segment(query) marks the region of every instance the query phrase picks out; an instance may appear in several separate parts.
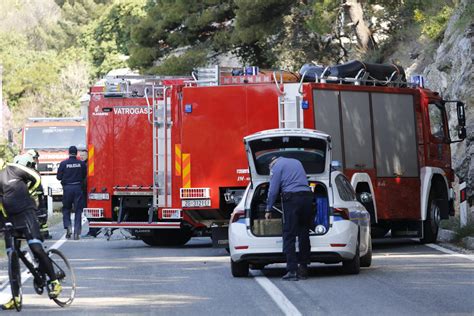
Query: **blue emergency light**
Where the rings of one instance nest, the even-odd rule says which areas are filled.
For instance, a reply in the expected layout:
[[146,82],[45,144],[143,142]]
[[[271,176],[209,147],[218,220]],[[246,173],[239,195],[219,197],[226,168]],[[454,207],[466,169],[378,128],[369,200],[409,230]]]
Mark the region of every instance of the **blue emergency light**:
[[417,86],[424,88],[425,86],[425,81],[423,76],[421,75],[412,75],[411,78],[411,82]]
[[308,100],[303,100],[301,103],[301,107],[304,111],[305,110],[309,109],[309,104]]
[[185,104],[184,111],[186,113],[192,113],[192,104]]
[[253,66],[248,66],[250,67],[245,67],[244,69],[245,75],[257,75],[259,72],[259,67]]

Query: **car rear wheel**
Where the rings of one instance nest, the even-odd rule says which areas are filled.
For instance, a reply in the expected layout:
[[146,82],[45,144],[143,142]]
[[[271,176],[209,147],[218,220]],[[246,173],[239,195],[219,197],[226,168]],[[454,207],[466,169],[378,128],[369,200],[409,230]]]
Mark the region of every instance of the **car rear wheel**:
[[234,262],[231,258],[231,270],[233,277],[247,277],[249,273],[249,263],[244,261],[236,262]]
[[369,237],[368,246],[368,250],[366,254],[364,256],[360,257],[360,266],[363,267],[369,267],[371,266],[372,256],[372,241],[370,235]]
[[346,260],[342,262],[343,266],[342,266],[344,274],[359,274],[360,270],[360,257],[359,242],[358,240],[356,248],[356,252],[353,259],[349,260]]

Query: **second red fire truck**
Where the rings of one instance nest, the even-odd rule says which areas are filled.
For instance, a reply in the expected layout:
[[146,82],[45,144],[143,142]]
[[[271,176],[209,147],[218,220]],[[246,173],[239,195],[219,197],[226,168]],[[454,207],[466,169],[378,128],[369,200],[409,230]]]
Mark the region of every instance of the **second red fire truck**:
[[[370,67],[361,66],[357,74],[348,76],[341,71],[335,76],[326,70],[315,75],[313,82],[306,82],[304,74],[299,82],[292,74],[253,72],[233,76],[218,68],[202,69],[193,78],[111,77],[90,89],[88,149],[88,208],[84,210],[91,227],[124,228],[149,245],[182,245],[193,236],[212,236],[214,245],[226,247],[226,229],[230,215],[249,181],[247,164],[242,140],[244,136],[266,129],[282,127],[302,127],[319,129],[331,134],[334,155],[357,192],[358,197],[371,214],[373,234],[382,237],[390,228],[393,236],[413,236],[427,242],[436,241],[439,220],[453,214],[453,191],[450,184],[453,180],[449,145],[451,141],[445,107],[452,101],[444,101],[437,93],[405,82],[396,66],[388,73],[385,80],[371,78]],[[459,123],[458,134],[461,141],[465,136],[464,104],[456,101]]]

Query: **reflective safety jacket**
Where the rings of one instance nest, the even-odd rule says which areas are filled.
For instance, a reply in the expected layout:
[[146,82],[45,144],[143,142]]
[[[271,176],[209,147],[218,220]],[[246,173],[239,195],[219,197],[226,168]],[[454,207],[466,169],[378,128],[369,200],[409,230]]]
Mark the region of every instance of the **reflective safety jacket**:
[[21,213],[27,209],[36,209],[36,204],[30,194],[35,191],[41,182],[39,173],[33,169],[24,166],[19,164],[9,163],[6,168],[0,171],[0,191],[1,201],[8,216],[9,215]]

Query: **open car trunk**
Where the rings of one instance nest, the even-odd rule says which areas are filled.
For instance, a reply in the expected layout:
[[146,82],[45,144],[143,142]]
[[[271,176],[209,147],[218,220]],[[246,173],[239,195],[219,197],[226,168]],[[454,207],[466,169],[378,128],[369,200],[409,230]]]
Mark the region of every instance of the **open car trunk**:
[[[275,210],[272,213],[272,219],[268,220],[265,219],[265,213],[269,184],[268,182],[264,182],[255,189],[250,208],[250,215],[249,213],[252,234],[258,237],[281,237],[283,225],[282,218],[282,213]],[[313,206],[314,215],[313,216],[313,221],[310,226],[311,228],[311,235],[323,235],[329,231],[330,227],[330,211],[327,188],[323,183],[316,181],[310,181],[309,183],[314,193]],[[282,211],[281,199],[279,197],[275,203],[275,207]]]

